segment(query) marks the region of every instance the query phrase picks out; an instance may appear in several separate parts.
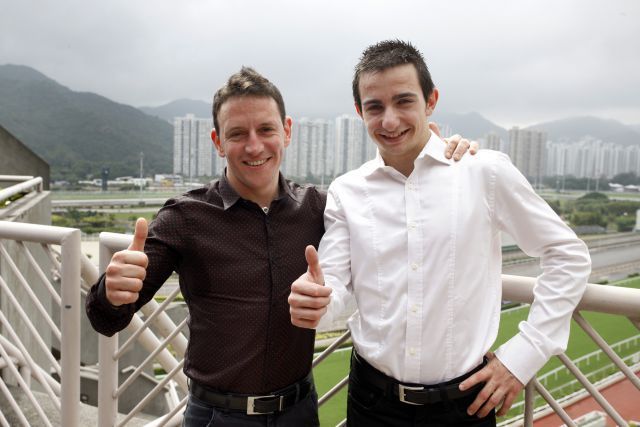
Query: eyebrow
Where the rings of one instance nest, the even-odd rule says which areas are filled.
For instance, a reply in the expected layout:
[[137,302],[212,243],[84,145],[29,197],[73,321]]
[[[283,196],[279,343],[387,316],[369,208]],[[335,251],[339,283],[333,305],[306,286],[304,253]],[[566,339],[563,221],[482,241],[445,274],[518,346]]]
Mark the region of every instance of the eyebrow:
[[409,98],[417,98],[417,94],[416,94],[412,92],[404,92],[406,93],[401,93],[393,96],[392,99],[395,101],[402,99]]
[[[393,101],[397,101],[403,99],[416,99],[418,95],[412,92],[404,92],[394,95],[392,98]],[[378,99],[373,99],[363,102],[363,107],[365,106],[376,105],[381,104],[381,101]]]
[[[226,131],[225,129],[225,134],[230,133],[234,131],[244,131],[247,129],[245,126],[241,125],[230,126]],[[277,121],[271,120],[267,120],[257,125],[257,128],[261,128],[267,126],[273,127],[277,127]]]

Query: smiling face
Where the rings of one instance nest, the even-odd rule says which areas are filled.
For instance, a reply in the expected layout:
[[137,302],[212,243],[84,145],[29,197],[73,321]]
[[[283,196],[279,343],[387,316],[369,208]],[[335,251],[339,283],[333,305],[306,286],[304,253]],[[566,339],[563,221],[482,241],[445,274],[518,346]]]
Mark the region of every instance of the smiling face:
[[277,195],[279,170],[284,154],[285,147],[289,145],[291,137],[291,118],[286,117],[283,124],[275,99],[268,97],[241,96],[228,99],[220,108],[218,118],[220,135],[213,129],[212,138],[219,155],[227,158],[227,170],[226,175],[231,185],[241,197],[255,202],[262,206],[268,206]]
[[428,99],[424,98],[415,67],[411,64],[405,64],[379,71],[363,73],[360,78],[359,85],[359,93],[362,103],[361,109],[356,106],[359,115],[363,118],[369,134],[377,145],[381,155],[386,164],[395,168],[402,173],[408,176],[413,169],[413,163],[430,137],[427,118],[432,114],[438,99],[438,90],[434,89]]

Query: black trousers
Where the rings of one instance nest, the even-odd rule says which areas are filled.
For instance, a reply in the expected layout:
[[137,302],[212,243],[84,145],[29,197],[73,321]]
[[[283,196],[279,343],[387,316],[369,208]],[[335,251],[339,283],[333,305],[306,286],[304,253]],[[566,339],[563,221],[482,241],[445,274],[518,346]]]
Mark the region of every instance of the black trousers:
[[[466,413],[467,409],[476,398],[477,392],[454,400],[448,400],[436,403],[424,405],[411,405],[400,401],[397,397],[384,392],[372,386],[365,380],[364,368],[352,355],[347,406],[347,427],[415,426],[434,427],[452,426],[496,427],[495,411],[491,411],[487,417],[479,418],[475,415],[471,416]],[[461,382],[455,379],[447,383]],[[376,369],[369,365],[367,369]]]

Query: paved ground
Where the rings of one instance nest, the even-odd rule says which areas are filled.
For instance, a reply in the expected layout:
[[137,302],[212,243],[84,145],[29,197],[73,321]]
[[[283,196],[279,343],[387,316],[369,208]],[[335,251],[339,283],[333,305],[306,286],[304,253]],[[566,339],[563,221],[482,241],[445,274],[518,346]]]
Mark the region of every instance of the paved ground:
[[[34,407],[20,388],[12,386],[8,386],[9,390],[16,400],[30,426],[39,426],[44,424]],[[61,426],[60,414],[47,394],[34,391],[33,393],[37,401],[53,426]],[[97,408],[92,406],[80,403],[79,426],[93,426],[97,425]],[[16,426],[21,425],[19,419],[14,412],[5,396],[0,393],[0,411],[4,415],[11,426]],[[143,419],[135,416],[127,425],[129,427],[141,427],[147,424],[152,418]],[[123,417],[119,415],[119,420]]]

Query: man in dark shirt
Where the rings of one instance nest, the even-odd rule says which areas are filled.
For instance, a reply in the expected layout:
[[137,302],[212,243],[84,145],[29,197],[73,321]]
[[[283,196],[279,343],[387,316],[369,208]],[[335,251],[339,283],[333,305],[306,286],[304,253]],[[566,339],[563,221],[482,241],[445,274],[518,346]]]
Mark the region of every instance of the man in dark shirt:
[[[181,290],[189,309],[190,340],[185,358],[184,373],[191,379],[190,393],[183,423],[188,426],[206,425],[215,418],[217,425],[318,426],[317,399],[311,376],[314,331],[291,326],[288,299],[291,283],[306,270],[307,264],[303,252],[307,245],[317,246],[324,231],[323,218],[325,195],[312,186],[301,186],[284,179],[279,170],[285,148],[290,144],[292,119],[286,116],[282,95],[273,84],[250,68],[242,68],[215,94],[213,108],[214,128],[212,138],[219,155],[227,159],[227,170],[220,180],[167,201],[147,231],[146,221],[138,220],[133,241],[129,249],[115,253],[104,275],[88,294],[86,310],[93,327],[100,333],[110,336],[126,327],[137,310],[150,300],[173,271],[178,272]],[[456,151],[456,158],[469,147],[466,141]],[[452,142],[448,151],[453,152],[457,142]]]

